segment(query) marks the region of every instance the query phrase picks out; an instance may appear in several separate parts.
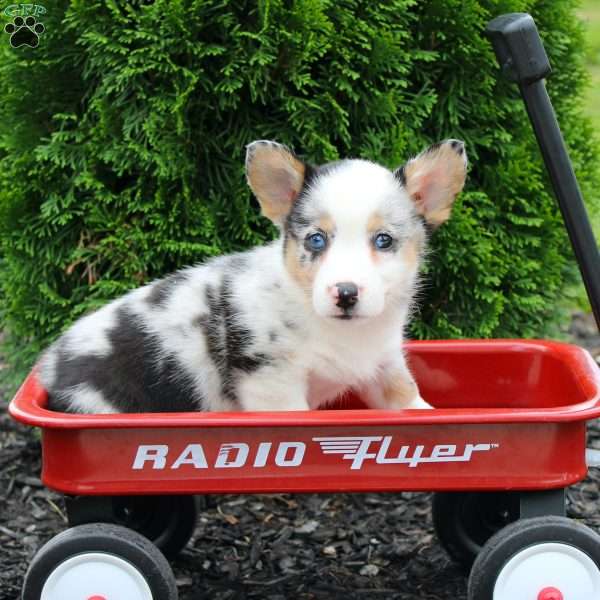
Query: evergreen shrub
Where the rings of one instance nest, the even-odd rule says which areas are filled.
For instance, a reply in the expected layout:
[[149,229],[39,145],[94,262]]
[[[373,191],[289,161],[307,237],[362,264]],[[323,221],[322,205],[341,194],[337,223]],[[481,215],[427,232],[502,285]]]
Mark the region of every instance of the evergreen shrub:
[[506,12],[527,11],[535,17],[555,69],[548,85],[584,191],[598,185],[597,150],[588,122],[581,116],[584,44],[573,0],[311,0],[246,2],[241,0],[54,0],[40,19],[46,27],[38,48],[11,48],[4,33],[0,54],[0,306],[6,357],[12,383],[22,377],[40,350],[77,317],[133,287],[203,258],[265,242],[275,232],[260,216],[243,176],[244,146],[259,137],[279,140],[315,162],[360,155],[395,167],[433,141],[449,137],[466,139],[471,165],[469,181],[450,222],[435,235],[412,334],[417,337],[543,336],[557,323],[557,307],[574,272],[572,256],[517,89],[499,78],[491,46],[481,33],[490,18]]

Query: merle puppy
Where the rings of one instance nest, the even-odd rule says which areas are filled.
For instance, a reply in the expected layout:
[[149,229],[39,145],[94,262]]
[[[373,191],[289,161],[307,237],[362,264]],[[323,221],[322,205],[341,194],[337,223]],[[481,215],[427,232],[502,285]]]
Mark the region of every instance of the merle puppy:
[[135,290],[77,321],[43,354],[38,367],[41,381],[49,392],[49,407],[54,410],[89,413],[131,412],[304,410],[325,404],[350,388],[358,391],[370,406],[385,409],[426,408],[402,353],[403,332],[411,306],[428,232],[448,219],[453,201],[465,183],[467,160],[463,142],[448,139],[429,148],[393,172],[369,161],[349,159],[317,168],[303,162],[284,146],[271,141],[256,141],[247,147],[246,168],[248,181],[261,206],[263,214],[280,227],[281,237],[268,245],[192,266]]

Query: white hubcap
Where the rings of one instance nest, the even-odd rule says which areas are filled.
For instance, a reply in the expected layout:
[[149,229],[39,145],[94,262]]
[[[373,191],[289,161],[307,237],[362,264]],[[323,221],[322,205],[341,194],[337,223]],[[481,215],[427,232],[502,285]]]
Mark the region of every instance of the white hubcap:
[[146,581],[140,572],[130,563],[112,554],[91,552],[77,555],[70,558],[59,564],[50,574],[46,581],[41,594],[41,600],[88,600],[96,596],[108,600],[153,600],[151,591]]
[[515,554],[501,570],[494,587],[493,600],[537,600],[540,592],[546,588],[554,587],[570,600],[589,600],[600,597],[600,570],[588,555],[573,546],[561,543],[540,543],[529,547]]

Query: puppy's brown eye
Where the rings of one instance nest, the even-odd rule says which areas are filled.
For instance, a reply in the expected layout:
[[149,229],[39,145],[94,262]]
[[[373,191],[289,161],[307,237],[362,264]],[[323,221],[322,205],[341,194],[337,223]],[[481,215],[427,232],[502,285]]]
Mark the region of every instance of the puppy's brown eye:
[[387,250],[391,248],[393,243],[393,239],[390,235],[383,233],[379,233],[375,238],[373,243],[378,250]]

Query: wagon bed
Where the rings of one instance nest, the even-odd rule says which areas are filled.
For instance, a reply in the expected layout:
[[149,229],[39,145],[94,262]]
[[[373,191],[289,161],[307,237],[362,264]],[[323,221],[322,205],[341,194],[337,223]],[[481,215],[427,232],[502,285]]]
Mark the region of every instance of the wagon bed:
[[68,494],[188,494],[209,493],[458,490],[528,490],[562,488],[584,478],[587,471],[585,456],[585,422],[600,415],[600,372],[587,351],[568,344],[547,341],[485,340],[477,341],[428,341],[407,343],[406,352],[423,397],[438,410],[386,411],[366,408],[358,395],[347,395],[326,410],[291,412],[169,413],[81,415],[52,412],[46,409],[47,394],[32,372],[9,407],[14,419],[42,428],[43,482],[49,487]]

